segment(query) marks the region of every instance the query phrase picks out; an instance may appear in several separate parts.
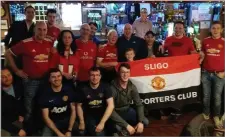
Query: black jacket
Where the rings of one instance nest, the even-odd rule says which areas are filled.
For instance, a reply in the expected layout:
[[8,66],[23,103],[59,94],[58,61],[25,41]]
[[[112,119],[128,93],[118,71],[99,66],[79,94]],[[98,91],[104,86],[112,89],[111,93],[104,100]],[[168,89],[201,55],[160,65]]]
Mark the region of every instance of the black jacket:
[[18,120],[19,115],[20,116],[24,116],[25,112],[25,108],[23,104],[23,88],[22,90],[21,85],[13,85],[15,96],[16,97],[9,95],[2,90],[4,89],[1,89],[2,95],[1,94],[2,98],[1,100],[2,106],[1,104],[2,110],[2,129],[4,129],[10,132],[10,133],[14,133],[16,134],[18,133],[20,129],[12,124],[14,121]]
[[121,112],[126,111],[131,107],[130,104],[132,101],[133,100],[136,110],[138,119],[138,122],[143,122],[144,118],[144,106],[143,106],[137,89],[135,85],[130,81],[128,83],[126,91],[119,86],[118,81],[119,80],[114,80],[113,82],[112,80],[111,87],[112,93],[114,100],[115,108],[112,113],[111,118],[115,123],[121,126],[126,128],[128,124],[127,121],[126,121],[120,116],[118,112]]
[[[153,45],[152,49],[153,47],[153,54],[157,57],[164,57],[164,54],[159,51],[159,46],[162,45],[160,42],[154,41]],[[147,44],[146,45],[147,47]]]
[[[21,21],[16,21],[12,23],[8,31],[8,33],[3,41],[5,42],[6,47],[11,48],[9,47],[13,46],[22,40],[32,37],[34,34],[34,29],[35,25],[34,23],[30,26],[29,30],[27,30],[27,26],[25,20]],[[10,39],[11,37],[11,41],[9,44]]]
[[131,37],[129,40],[126,39],[124,35],[122,35],[122,36],[118,38],[117,45],[116,43],[117,47],[118,61],[121,62],[125,62],[127,61],[125,57],[125,52],[127,48],[133,48],[136,54],[135,59],[136,60],[142,59],[146,58],[148,54],[148,50],[145,43],[145,40],[133,35]]

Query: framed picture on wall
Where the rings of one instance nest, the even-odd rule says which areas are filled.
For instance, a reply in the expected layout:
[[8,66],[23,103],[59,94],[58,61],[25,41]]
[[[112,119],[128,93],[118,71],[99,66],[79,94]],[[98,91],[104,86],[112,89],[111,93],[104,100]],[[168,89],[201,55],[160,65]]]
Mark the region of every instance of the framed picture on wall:
[[7,20],[1,20],[1,28],[2,30],[6,29],[7,31],[8,27],[8,23]]

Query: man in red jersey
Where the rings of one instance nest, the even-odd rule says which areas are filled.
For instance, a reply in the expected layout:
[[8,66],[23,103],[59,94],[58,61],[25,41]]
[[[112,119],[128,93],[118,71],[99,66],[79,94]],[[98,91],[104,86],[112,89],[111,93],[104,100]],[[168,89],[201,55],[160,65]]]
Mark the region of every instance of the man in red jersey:
[[[161,50],[163,54],[167,49],[168,53],[168,56],[181,56],[190,54],[197,53],[194,47],[194,45],[191,38],[189,38],[184,35],[185,33],[184,27],[184,23],[180,21],[174,23],[175,27],[175,31],[174,35],[167,38],[166,39],[164,45],[160,46],[159,49],[160,50]],[[177,116],[181,115],[181,110],[176,108],[175,113],[171,113],[171,115]],[[168,109],[168,110],[165,109],[160,112],[165,113],[162,115],[169,112],[174,110],[172,110]],[[167,112],[165,111],[169,111]]]
[[85,23],[85,24],[82,25],[80,29],[80,33],[81,37],[80,38],[75,40],[76,44],[78,49],[77,50],[79,54],[80,58],[79,70],[77,78],[78,82],[78,85],[81,82],[88,82],[89,78],[89,69],[95,65],[96,56],[97,48],[96,44],[91,40],[89,40],[89,36],[90,36],[91,29],[89,25]]
[[[24,101],[26,112],[25,117],[25,121],[30,121],[31,115],[32,117],[33,105],[33,99],[37,93],[38,89],[42,82],[45,74],[49,69],[49,61],[48,63],[49,54],[53,45],[52,41],[46,38],[45,39],[47,32],[47,26],[45,22],[37,22],[36,26],[35,27],[35,36],[31,38],[26,39],[20,42],[11,48],[7,50],[5,55],[7,60],[8,60],[12,70],[13,70],[15,74],[23,79],[24,87]],[[17,56],[21,55],[23,60],[23,68],[22,70],[17,67],[13,58],[13,56],[17,57]]]
[[118,34],[117,34],[116,30],[113,29],[109,31],[107,35],[108,39],[108,42],[106,46],[102,48],[99,48],[97,55],[97,64],[100,68],[101,66],[101,71],[103,76],[102,79],[103,81],[108,82],[110,83],[115,77],[116,76],[115,65],[116,67],[118,63],[117,60],[117,50],[116,43],[118,38]]
[[203,88],[203,115],[205,119],[209,119],[210,111],[210,103],[211,95],[213,95],[213,112],[214,120],[216,128],[222,128],[223,126],[221,118],[220,120],[221,106],[221,99],[225,81],[224,72],[224,38],[220,37],[223,30],[222,28],[222,24],[221,23],[217,21],[218,22],[213,22],[210,30],[211,32],[211,37],[205,38],[202,43],[202,52],[204,53],[205,57],[203,61],[202,68],[202,79],[201,77]]
[[60,30],[59,28],[55,26],[56,18],[56,10],[54,9],[48,9],[46,14],[48,22],[47,20],[47,27],[48,31],[47,32],[47,36],[45,36],[53,41],[57,40],[59,33],[60,35]]
[[191,39],[185,36],[184,37],[185,32],[184,30],[184,26],[183,22],[179,22],[181,21],[175,23],[175,33],[174,35],[167,38],[166,39],[164,45],[159,48],[163,52],[165,51],[163,50],[168,50],[168,55],[171,56],[179,56],[186,55],[194,53],[197,53],[194,47],[193,43]]

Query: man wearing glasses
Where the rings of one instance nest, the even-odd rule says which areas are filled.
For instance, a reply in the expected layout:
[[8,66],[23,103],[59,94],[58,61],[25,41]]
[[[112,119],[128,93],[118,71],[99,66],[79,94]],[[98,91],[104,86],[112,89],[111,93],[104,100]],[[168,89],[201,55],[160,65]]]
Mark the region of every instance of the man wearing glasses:
[[[92,67],[89,72],[89,84],[79,87],[78,89],[80,92],[79,96],[80,94],[79,100],[77,106],[79,121],[79,130],[84,131],[89,135],[94,136],[99,136],[112,135],[113,130],[109,127],[112,127],[109,120],[108,120],[114,108],[114,104],[111,89],[110,91],[110,86],[101,82],[100,83],[101,77],[101,73],[99,68],[97,67]],[[106,131],[106,129],[110,130],[111,134],[110,133]]]
[[[97,38],[95,34],[96,34],[97,30],[97,24],[94,22],[90,22],[87,24],[89,24],[91,31],[89,37],[89,39],[93,41],[98,47],[99,45],[100,43],[101,45],[101,41]],[[78,39],[82,36],[76,36],[75,39]]]
[[[114,101],[115,108],[111,116],[111,118],[116,125],[116,127],[117,131],[122,133],[124,136],[143,133],[144,127],[148,125],[149,123],[148,119],[144,116],[144,106],[143,106],[137,89],[135,85],[129,80],[130,74],[130,65],[126,63],[123,63],[119,66],[118,71],[118,78],[114,81],[112,81],[111,88]],[[135,108],[135,109],[130,105],[133,100]]]

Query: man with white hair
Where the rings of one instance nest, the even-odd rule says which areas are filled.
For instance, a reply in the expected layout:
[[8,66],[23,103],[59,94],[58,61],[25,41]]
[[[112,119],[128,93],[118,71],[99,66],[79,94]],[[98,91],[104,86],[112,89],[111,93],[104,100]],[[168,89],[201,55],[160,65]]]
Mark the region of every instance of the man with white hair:
[[91,31],[91,30],[90,26],[86,23],[82,25],[80,29],[80,38],[76,39],[75,41],[78,49],[77,50],[80,57],[80,62],[78,76],[77,75],[78,84],[80,84],[87,83],[89,79],[89,74],[88,76],[89,69],[95,65],[96,57],[97,47],[95,43],[91,40],[89,39]]
[[116,30],[113,29],[109,31],[107,35],[108,41],[107,45],[102,48],[99,48],[97,55],[97,64],[101,69],[101,70],[103,77],[103,81],[110,82],[113,80],[116,75],[115,66],[118,64],[117,59],[117,50],[116,43],[118,38],[118,34],[117,34]]
[[[34,37],[26,39],[20,42],[11,48],[9,48],[6,52],[5,56],[8,61],[11,68],[16,75],[23,79],[24,89],[24,103],[26,111],[25,117],[25,121],[27,121],[31,118],[33,110],[33,100],[41,84],[44,80],[44,77],[46,73],[49,69],[49,56],[53,43],[51,40],[46,38],[47,31],[47,27],[46,23],[42,21],[43,22],[37,22],[35,28],[35,33]],[[17,57],[21,55],[23,59],[23,67],[24,68],[20,69],[16,66],[13,56]]]
[[135,51],[136,55],[135,59],[137,60],[142,59],[147,57],[148,53],[147,50],[148,52],[147,46],[146,48],[144,39],[138,38],[140,37],[135,36],[131,33],[133,33],[132,25],[130,24],[125,24],[123,34],[122,36],[118,38],[117,45],[118,57],[118,61],[120,62],[124,62],[126,61],[125,54],[126,49],[131,48]]

